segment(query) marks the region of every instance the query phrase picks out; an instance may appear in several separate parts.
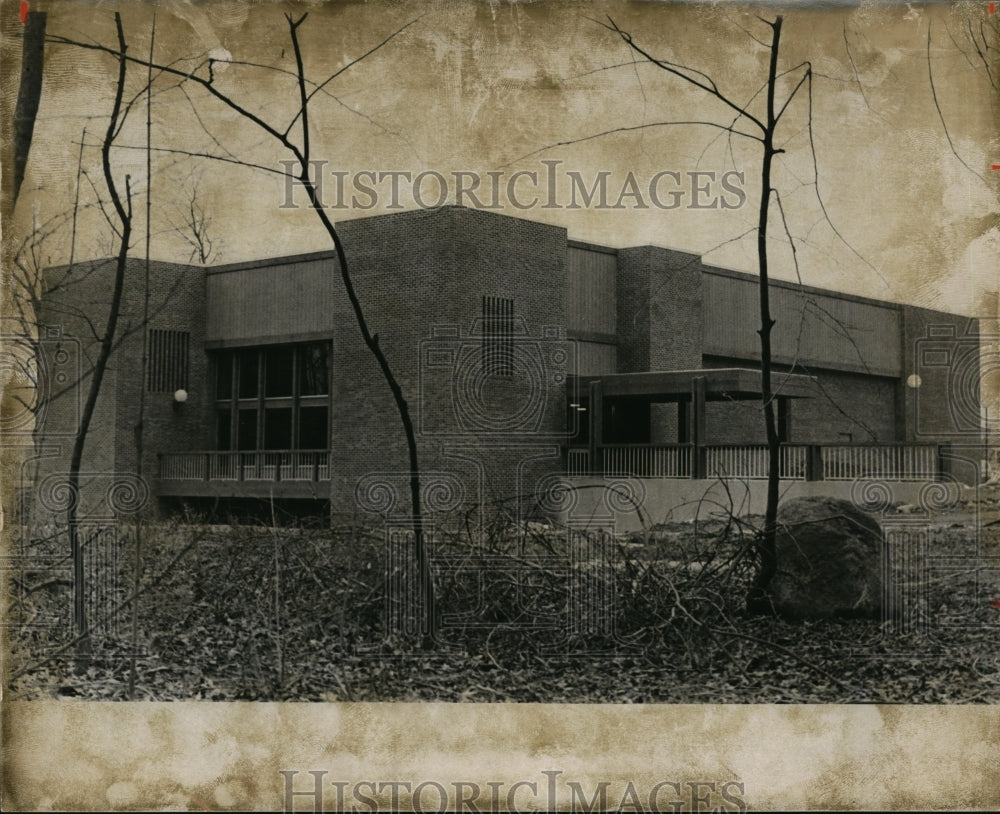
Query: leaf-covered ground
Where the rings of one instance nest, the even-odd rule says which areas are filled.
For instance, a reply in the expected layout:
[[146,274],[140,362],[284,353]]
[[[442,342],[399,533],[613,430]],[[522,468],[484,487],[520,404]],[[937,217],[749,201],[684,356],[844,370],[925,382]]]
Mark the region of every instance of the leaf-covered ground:
[[[913,585],[919,624],[905,630],[863,619],[796,623],[746,614],[741,606],[752,567],[751,523],[675,524],[625,538],[585,538],[537,524],[519,531],[501,522],[472,536],[458,533],[436,540],[436,588],[444,626],[437,645],[427,650],[407,629],[406,598],[414,588],[398,570],[398,549],[388,549],[378,529],[362,527],[332,531],[179,525],[145,528],[140,579],[135,581],[133,536],[121,543],[115,581],[100,587],[109,615],[96,621],[91,658],[74,660],[66,634],[72,587],[59,569],[16,573],[8,590],[7,618],[16,624],[9,638],[8,697],[76,699],[377,701],[400,700],[651,703],[1000,702],[1000,527],[990,506],[965,506],[961,512],[932,518],[927,529],[928,567]],[[575,614],[581,590],[599,598],[592,618]],[[58,556],[59,540],[33,543],[33,554]]]

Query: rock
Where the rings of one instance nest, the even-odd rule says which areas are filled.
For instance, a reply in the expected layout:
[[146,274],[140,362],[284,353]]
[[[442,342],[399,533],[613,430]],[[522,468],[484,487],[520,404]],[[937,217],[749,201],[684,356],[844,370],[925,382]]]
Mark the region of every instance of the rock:
[[786,501],[778,509],[777,573],[766,590],[765,597],[778,615],[793,620],[826,618],[840,616],[880,618],[881,612],[882,582],[881,528],[874,518],[847,501],[825,497],[802,497]]

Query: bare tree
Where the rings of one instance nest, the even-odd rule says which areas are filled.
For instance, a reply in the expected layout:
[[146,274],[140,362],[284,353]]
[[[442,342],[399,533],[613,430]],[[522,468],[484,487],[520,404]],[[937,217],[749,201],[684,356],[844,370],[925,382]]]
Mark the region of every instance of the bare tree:
[[[997,90],[997,78],[995,74],[997,66],[997,55],[1000,55],[1000,25],[992,17],[988,20],[980,19],[974,22],[971,16],[967,16],[960,28],[957,40],[950,27],[946,26],[946,32],[957,50],[961,53],[973,70],[983,72],[994,95]],[[933,22],[928,19],[926,50],[926,60],[929,86],[936,113],[951,152],[962,166],[985,183],[986,179],[983,174],[972,167],[960,153],[953,139],[951,131],[937,91],[931,54],[933,37]]]
[[22,59],[20,83],[14,117],[13,158],[13,170],[9,188],[7,179],[8,173],[4,172],[4,215],[9,218],[14,209],[26,168],[42,87],[46,22],[46,12],[29,11],[21,18],[25,26],[22,48]]
[[80,497],[79,484],[82,459],[87,437],[114,342],[124,288],[124,282],[133,220],[131,182],[130,175],[125,175],[123,193],[113,171],[111,161],[111,151],[124,119],[123,105],[128,63],[126,57],[127,46],[120,15],[116,11],[115,20],[119,47],[114,53],[118,61],[118,68],[113,105],[102,144],[101,154],[104,180],[113,209],[109,219],[119,244],[115,262],[112,291],[107,318],[100,340],[100,346],[72,448],[68,475],[69,499],[66,515],[73,567],[74,601],[73,618],[76,635],[80,640],[80,651],[86,653],[89,648],[89,630],[85,610],[85,594],[83,548],[78,519]]
[[[712,127],[734,135],[760,144],[760,193],[757,228],[757,257],[759,277],[759,336],[761,356],[761,400],[768,453],[768,472],[764,527],[758,542],[760,565],[747,603],[752,609],[765,607],[765,590],[777,571],[776,530],[780,469],[780,442],[774,401],[776,397],[772,381],[772,353],[771,336],[775,321],[771,315],[768,270],[768,228],[773,197],[784,223],[784,215],[778,190],[772,185],[772,166],[775,156],[784,151],[775,142],[776,130],[788,106],[803,87],[808,87],[811,95],[812,67],[807,61],[779,73],[778,67],[780,41],[783,18],[779,14],[772,20],[757,18],[770,29],[770,41],[753,38],[769,50],[768,73],[764,85],[765,107],[762,115],[752,112],[753,97],[744,104],[729,98],[709,75],[695,68],[658,58],[637,43],[631,34],[623,30],[611,19],[607,25],[638,57],[704,93],[707,99],[714,99],[730,110],[733,118],[726,120],[708,120],[677,123]],[[777,97],[779,79],[801,71],[801,76],[782,102]]]
[[200,178],[196,177],[184,186],[184,200],[176,205],[181,219],[176,226],[176,231],[190,248],[189,261],[204,265],[213,262],[218,262],[219,249],[213,233],[212,224],[212,215],[203,202],[200,189]]
[[[378,333],[371,330],[353,283],[343,241],[324,208],[317,183],[309,174],[312,165],[310,111],[314,98],[339,76],[383,47],[415,21],[406,24],[320,82],[308,80],[298,30],[309,14],[296,18],[285,14],[289,37],[295,60],[295,70],[291,72],[258,63],[227,61],[226,65],[243,65],[290,75],[298,98],[297,110],[285,126],[274,124],[218,88],[215,79],[216,59],[210,57],[192,70],[185,70],[172,65],[126,55],[123,50],[61,36],[51,36],[49,41],[104,53],[120,58],[121,63],[133,63],[198,86],[249,126],[266,135],[273,144],[289,155],[298,168],[283,171],[233,157],[169,148],[159,149],[178,155],[214,159],[241,166],[292,177],[304,188],[313,209],[334,246],[340,278],[364,344],[373,357],[391,393],[405,437],[409,463],[409,480],[415,553],[423,601],[422,635],[425,646],[431,646],[437,626],[433,583],[425,543],[423,514],[421,504],[420,469],[415,431],[407,399],[379,342]],[[192,219],[203,226],[205,221],[193,210]],[[291,136],[294,129],[298,129],[298,138]]]

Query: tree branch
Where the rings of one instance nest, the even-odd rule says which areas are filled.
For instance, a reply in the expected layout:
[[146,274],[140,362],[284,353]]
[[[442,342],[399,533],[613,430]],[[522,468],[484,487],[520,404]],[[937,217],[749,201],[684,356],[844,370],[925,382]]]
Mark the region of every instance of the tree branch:
[[986,179],[979,173],[974,170],[959,154],[953,142],[937,97],[936,88],[934,81],[932,67],[930,52],[931,44],[931,31],[932,25],[929,21],[927,36],[927,47],[926,52],[928,72],[930,87],[935,108],[951,151],[955,157],[967,170],[986,183]]
[[843,36],[846,52],[858,87],[867,108],[871,111],[871,107],[866,96],[851,52],[847,29],[846,21],[843,22]]
[[[629,47],[646,58],[649,62],[703,90],[718,99],[754,124],[760,129],[762,134],[766,132],[766,126],[745,108],[736,104],[721,93],[713,80],[706,74],[698,70],[656,58],[636,44],[630,34],[621,30],[609,16],[610,26],[603,26],[616,32]],[[681,71],[688,71],[705,79],[707,84],[687,75]]]
[[750,139],[759,142],[763,141],[760,137],[737,130],[733,127],[707,121],[666,121],[662,122],[651,122],[638,125],[618,127],[579,138],[556,142],[528,153],[513,160],[502,166],[508,166],[546,151],[562,146],[573,145],[617,133],[632,132],[654,127],[689,125],[706,126],[711,127]]

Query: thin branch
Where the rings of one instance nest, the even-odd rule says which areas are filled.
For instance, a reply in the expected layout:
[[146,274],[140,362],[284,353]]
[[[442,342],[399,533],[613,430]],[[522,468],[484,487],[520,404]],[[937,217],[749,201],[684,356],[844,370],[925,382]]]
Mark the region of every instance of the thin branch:
[[775,116],[775,123],[777,123],[781,118],[785,110],[804,83],[808,80],[811,75],[811,64],[806,62],[807,69],[803,76],[796,85],[778,112]]
[[976,69],[975,63],[971,59],[966,51],[955,38],[946,21],[945,24],[945,29],[952,43],[957,51],[962,54],[969,66]]
[[[153,147],[151,152],[158,152],[184,156],[204,158],[267,172],[284,177],[290,175],[283,170],[237,159],[196,151],[190,151],[172,147]],[[144,146],[122,144],[116,145],[116,149],[127,150],[147,150]]]
[[205,123],[184,84],[180,84],[179,88],[187,101],[196,120],[201,127],[202,131],[206,133],[219,150],[223,151],[231,160],[237,160],[236,155],[226,148],[216,136],[211,131]]
[[82,176],[87,180],[97,197],[96,203],[116,237],[120,238],[121,234],[115,224],[110,212],[108,212],[96,186],[93,180],[85,169]]
[[302,121],[302,159],[304,167],[308,165],[310,156],[310,140],[308,116],[308,104],[310,96],[307,94],[306,87],[304,67],[299,41],[296,33],[298,28],[309,14],[304,14],[297,20],[293,21],[292,17],[286,14],[286,19],[290,28],[294,54],[295,56],[300,98],[300,107],[297,115]]
[[616,133],[631,132],[653,127],[688,125],[697,125],[711,127],[760,142],[763,140],[754,135],[718,123],[706,121],[665,121],[663,122],[650,122],[639,125],[618,127],[579,138],[556,142],[523,155],[502,166],[508,166],[533,156],[561,146],[573,145]]
[[790,230],[779,190],[773,187],[772,191],[774,194],[784,229],[792,254],[793,264],[797,279],[800,286],[802,285],[802,281],[795,243]]
[[847,55],[858,87],[867,108],[871,111],[871,107],[866,96],[855,62],[853,58],[848,37],[846,21],[843,22],[843,38]]
[[[153,63],[152,67],[161,72],[181,77],[189,81],[195,82],[240,116],[251,122],[282,144],[300,158],[299,150],[284,134],[216,88],[213,83],[214,77],[212,64],[215,60],[209,59],[210,74],[208,80],[193,73],[184,71],[164,65]],[[104,45],[87,43],[60,36],[48,37],[50,42],[72,46],[108,54],[117,57],[119,53]],[[125,55],[124,60],[145,67],[150,67],[150,61]]]
[[329,77],[318,85],[308,94],[307,101],[311,101],[312,97],[323,89],[328,84],[336,78],[383,47],[408,28],[423,18],[423,14],[407,23],[389,35],[380,42],[336,71]]
[[558,81],[566,82],[606,71],[612,70],[623,67],[627,67],[642,64],[648,64],[648,60],[644,59],[635,59],[624,62],[617,63],[597,68],[577,74],[573,74],[562,78]]
[[[317,89],[344,109],[353,114],[358,116],[387,134],[403,139],[412,148],[413,146],[404,134],[387,127],[368,115],[344,102],[341,98],[326,88],[319,88],[316,81],[303,76],[303,80],[309,87]],[[255,68],[269,71],[294,78],[298,82],[299,76],[297,72],[271,65],[243,60],[226,60],[229,65]],[[298,115],[284,132],[288,135]],[[203,128],[208,132],[206,126],[198,119]],[[209,136],[215,139],[210,132]]]
[[810,70],[808,85],[808,127],[810,150],[813,166],[813,185],[819,206],[825,220],[839,240],[860,260],[874,272],[888,289],[892,290],[892,287],[878,269],[866,258],[857,251],[843,236],[831,219],[819,188],[819,178],[818,161],[815,144],[813,125],[813,91],[812,74]]
[[945,135],[951,151],[958,161],[970,172],[979,178],[985,183],[986,179],[979,173],[974,170],[959,154],[953,142],[937,97],[936,88],[933,76],[930,52],[931,44],[931,33],[932,25],[930,21],[928,25],[926,54],[929,80],[933,101]]
[[[739,106],[721,93],[713,80],[706,74],[696,69],[662,60],[656,58],[636,44],[630,34],[621,30],[609,16],[610,25],[605,27],[615,31],[629,47],[662,69],[676,76],[705,91],[715,97],[747,119],[757,125],[762,134],[768,132],[765,124],[755,117],[744,107]],[[686,71],[704,78],[708,84],[682,72]]]
[[770,48],[769,44],[755,36],[751,31],[736,20],[727,16],[726,21],[736,26],[751,39],[766,48]]
[[[124,126],[128,116],[133,106],[142,98],[146,91],[146,87],[143,87],[131,98],[123,104],[123,110],[119,119],[115,134],[115,139],[119,136]],[[176,87],[180,86],[183,82],[179,82],[175,85],[158,89],[154,94],[158,96],[166,93]]]
[[[968,21],[969,34],[969,38],[972,42],[976,52],[983,63],[988,78],[992,87],[996,89],[989,61],[979,46],[979,44],[971,27],[971,21]],[[983,24],[981,21],[980,26],[980,32],[982,36],[984,45],[987,50],[991,50],[983,31]]]

